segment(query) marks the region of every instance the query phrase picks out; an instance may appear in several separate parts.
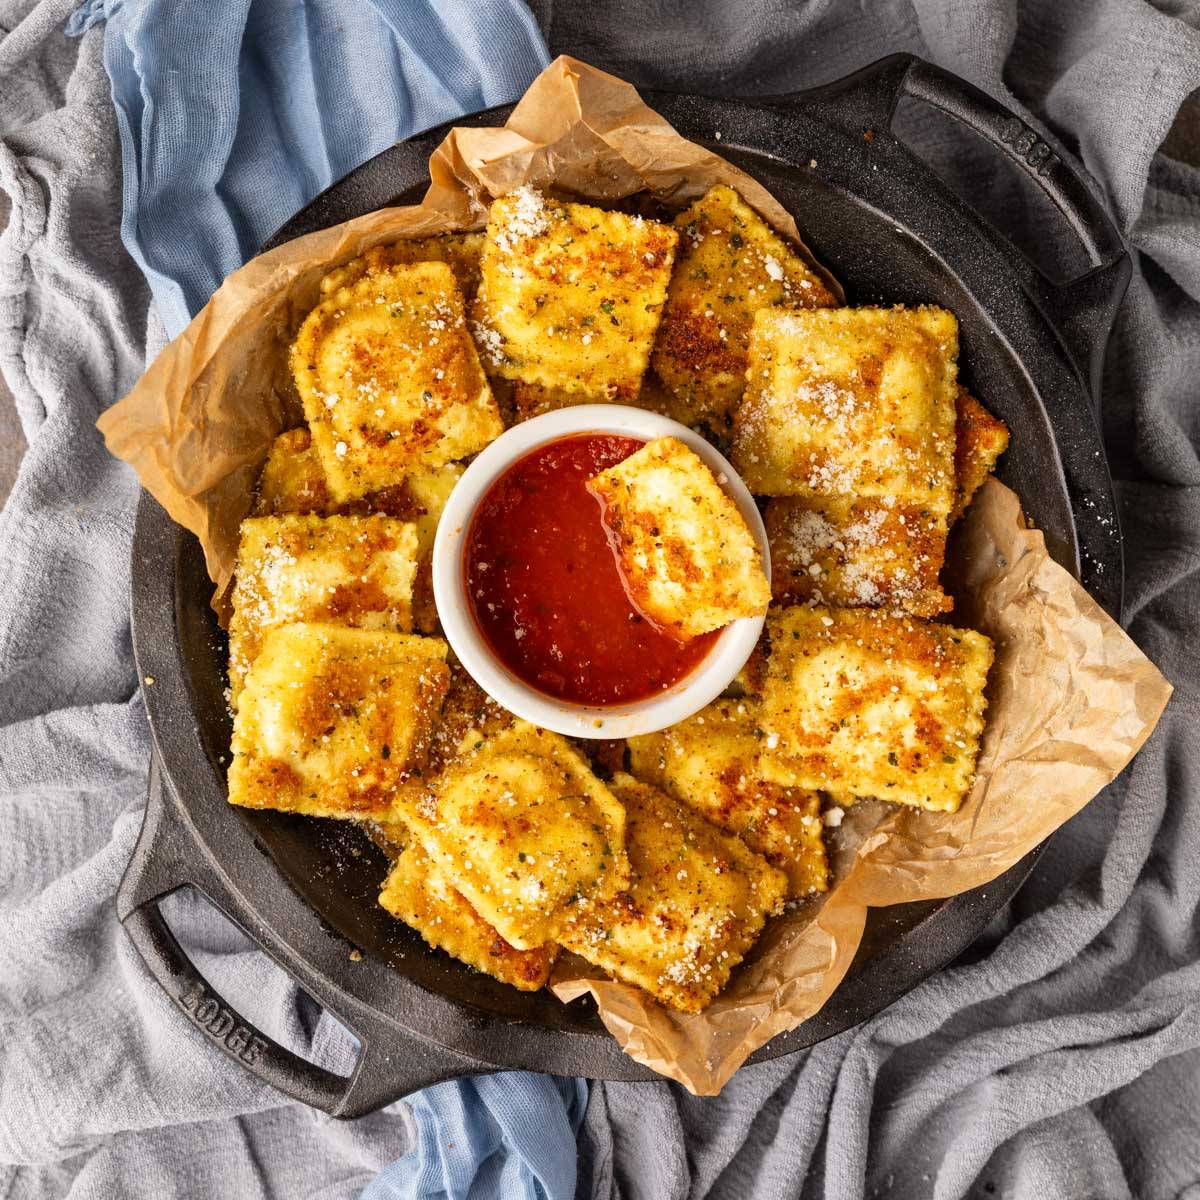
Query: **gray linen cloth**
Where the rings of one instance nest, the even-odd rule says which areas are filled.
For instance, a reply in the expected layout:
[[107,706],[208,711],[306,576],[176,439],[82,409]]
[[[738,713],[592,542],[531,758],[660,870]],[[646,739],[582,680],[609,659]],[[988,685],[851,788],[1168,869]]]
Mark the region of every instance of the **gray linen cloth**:
[[[1182,100],[1200,85],[1200,10],[1187,3],[915,0],[664,4],[621,0],[604,7],[534,3],[549,43],[644,85],[764,95],[823,82],[899,48],[923,54],[1030,114],[1079,153],[1106,191],[1136,252],[1134,278],[1109,351],[1103,405],[1127,540],[1129,629],[1178,689],[1160,728],[1128,772],[1055,837],[1030,882],[967,956],[872,1021],[799,1057],[743,1070],[717,1099],[698,1100],[669,1085],[595,1084],[581,1142],[580,1194],[598,1197],[1185,1197],[1200,1200],[1200,871],[1200,640],[1200,171],[1158,152]],[[68,3],[0,0],[0,138],[0,183],[14,209],[0,242],[0,369],[15,396],[30,449],[0,524],[0,1190],[4,1200],[51,1197],[350,1197],[410,1143],[404,1105],[343,1125],[285,1101],[219,1056],[170,1007],[115,924],[112,895],[140,822],[148,742],[129,650],[127,599],[135,480],[105,454],[92,421],[129,387],[161,342],[142,281],[117,239],[120,176],[97,29],[75,44],[61,37]],[[202,967],[291,1045],[330,1062],[345,1055],[344,1043],[240,937],[191,903],[169,914]],[[985,210],[1027,246],[1050,245],[1054,224],[986,150],[916,113],[905,115],[905,132]]]

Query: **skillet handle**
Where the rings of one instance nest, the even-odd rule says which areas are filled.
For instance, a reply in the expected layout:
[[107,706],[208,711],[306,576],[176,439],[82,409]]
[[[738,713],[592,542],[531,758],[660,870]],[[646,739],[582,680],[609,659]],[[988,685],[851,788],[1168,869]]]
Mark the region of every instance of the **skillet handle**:
[[147,810],[138,843],[117,893],[117,915],[153,976],[178,1008],[207,1039],[241,1066],[290,1097],[339,1118],[359,1117],[419,1088],[454,1077],[479,1072],[479,1067],[429,1044],[402,1037],[394,1026],[385,1027],[370,1012],[342,992],[333,1000],[319,982],[272,944],[266,931],[251,935],[259,946],[358,1038],[361,1048],[353,1071],[347,1078],[304,1059],[269,1037],[223,998],[200,974],[166,923],[158,902],[185,884],[199,889],[224,915],[250,934],[249,922],[239,918],[239,910],[216,869],[193,842],[153,756],[151,764]]
[[[1104,350],[1116,311],[1128,282],[1131,268],[1124,240],[1093,180],[1068,153],[1052,146],[1012,111],[975,86],[933,64],[909,54],[897,54],[881,60],[833,84],[787,98],[822,108],[822,116],[859,136],[867,129],[890,131],[899,99],[906,96],[933,106],[986,139],[1024,172],[1061,212],[1088,258],[1090,267],[1074,279],[1058,284],[1048,281],[1037,264],[1020,255],[1033,294],[1058,331],[1078,370],[1098,401]],[[1010,245],[996,233],[995,238],[1009,251]]]

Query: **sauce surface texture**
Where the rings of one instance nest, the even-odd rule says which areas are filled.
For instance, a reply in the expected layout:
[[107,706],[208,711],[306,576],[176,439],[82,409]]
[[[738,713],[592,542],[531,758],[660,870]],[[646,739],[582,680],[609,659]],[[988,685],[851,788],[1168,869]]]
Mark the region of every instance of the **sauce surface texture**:
[[681,644],[661,632],[630,602],[603,524],[601,502],[586,490],[587,480],[635,453],[645,443],[623,436],[591,434],[569,437],[538,448],[515,463],[492,484],[475,511],[466,539],[464,574],[471,610],[481,633],[497,658],[524,682],[559,700],[590,705],[616,705],[638,701],[672,686],[698,666],[718,637],[714,632]]

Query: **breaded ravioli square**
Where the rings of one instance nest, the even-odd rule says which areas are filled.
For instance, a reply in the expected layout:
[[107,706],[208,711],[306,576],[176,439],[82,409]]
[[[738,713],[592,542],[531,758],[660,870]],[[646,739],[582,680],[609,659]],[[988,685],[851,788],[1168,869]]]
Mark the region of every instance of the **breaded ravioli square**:
[[[614,401],[606,394],[594,394],[535,384],[517,383],[513,385],[514,424],[560,409],[592,404],[610,404]],[[673,398],[651,373],[647,372],[635,397],[621,401],[629,405],[678,419],[677,409]]]
[[757,940],[767,917],[777,911],[787,891],[787,878],[738,839],[722,832],[697,812],[655,788],[624,774],[614,777],[611,788],[626,809],[631,882],[628,889],[607,900],[580,905],[562,931],[561,944],[618,979],[641,988],[667,1006],[685,1012],[701,1012],[726,985],[732,971]]
[[734,420],[731,460],[752,492],[762,495],[823,495],[892,496],[946,515],[953,505],[957,342],[957,319],[945,309],[924,306],[917,308],[768,309],[757,312],[749,342],[746,392]]
[[511,380],[628,403],[637,396],[661,315],[678,236],[673,228],[653,221],[579,204],[560,204],[525,186],[492,202],[481,261],[482,283],[474,310],[476,339],[489,370]]
[[396,859],[379,895],[379,904],[392,915],[412,927],[430,944],[489,976],[524,991],[536,991],[545,986],[558,949],[554,943],[531,950],[516,950],[472,908],[466,899],[447,880],[417,841],[411,841]]
[[409,474],[437,467],[480,450],[503,431],[501,418],[466,327],[462,298],[450,268],[442,262],[391,266],[329,293],[304,321],[292,347],[290,364],[333,499],[343,503],[393,485]]
[[951,610],[952,601],[942,590],[938,577],[945,557],[947,518],[943,513],[888,497],[773,497],[764,514],[771,555],[773,599],[785,603],[814,602],[836,607],[872,607],[906,611],[926,617]]
[[373,247],[360,256],[331,271],[320,282],[320,293],[324,297],[363,279],[385,273],[395,266],[424,262],[444,262],[451,268],[463,297],[469,301],[477,292],[480,276],[480,258],[483,242],[483,233],[476,232],[439,235],[424,238],[410,239]]
[[446,644],[438,639],[315,623],[285,625],[269,631],[248,675],[235,718],[228,786],[231,804],[327,817],[387,818],[399,792],[418,778],[426,763],[429,742],[447,684]]
[[984,690],[993,655],[992,642],[983,634],[909,616],[891,615],[873,610],[794,607],[772,610],[768,617],[770,657],[761,710],[764,737],[761,763],[764,776],[784,785],[828,790],[840,796],[872,797],[935,811],[956,812],[972,784],[986,704]]
[[280,433],[273,442],[262,470],[251,513],[254,517],[288,514],[324,514],[331,509],[332,503],[323,468],[307,428],[297,428]]
[[461,664],[452,657],[450,661],[450,683],[442,706],[441,717],[430,748],[431,778],[454,761],[477,750],[477,743],[489,739],[512,726],[517,718],[485,692]]
[[432,553],[438,525],[443,511],[464,470],[460,464],[450,463],[434,470],[418,472],[407,477],[403,485],[406,506],[405,511],[416,530],[418,549],[417,568],[413,592],[413,626],[426,634],[440,632],[440,625],[433,593],[432,572]]
[[589,899],[606,898],[628,884],[629,868],[624,846],[624,809],[563,737],[521,721],[489,737],[473,730],[442,773],[423,792],[399,797],[396,815],[405,821],[448,880],[509,943],[518,949],[531,950],[553,940],[572,906]]
[[673,392],[690,425],[704,420],[719,430],[740,401],[745,387],[748,339],[756,311],[769,307],[802,308],[835,306],[838,301],[824,281],[730,186],[716,185],[674,220],[682,236],[651,363],[662,381]]
[[413,583],[417,565],[418,538],[414,525],[383,516],[338,516],[287,515],[246,519],[241,526],[230,626],[230,686],[235,705],[246,673],[270,628],[294,622],[328,622],[363,628],[406,632],[412,629]]
[[409,475],[398,484],[372,492],[358,500],[336,505],[330,496],[323,469],[307,429],[297,429],[278,435],[264,467],[252,511],[254,516],[291,514],[368,515],[374,513],[412,522],[417,536],[417,565],[412,587],[412,626],[424,633],[439,633],[440,627],[432,590],[432,548],[441,514],[465,467],[455,462]]
[[966,509],[975,493],[993,470],[1009,444],[1009,430],[1004,422],[992,414],[965,389],[959,388],[957,396],[957,416],[955,450],[956,494],[951,520],[957,519]]
[[640,780],[655,785],[696,810],[723,831],[737,836],[788,876],[789,896],[796,898],[828,890],[828,867],[823,839],[819,797],[815,791],[786,787],[763,779],[759,769],[761,733],[757,701],[746,699],[719,699],[691,717],[656,733],[628,738],[631,773]]
[[770,590],[757,543],[736,505],[725,493],[713,473],[693,451],[677,439],[668,437],[653,440],[628,458],[589,480],[588,489],[603,501],[605,525],[632,602],[660,628],[682,641],[719,628],[738,618],[761,615],[769,604]]

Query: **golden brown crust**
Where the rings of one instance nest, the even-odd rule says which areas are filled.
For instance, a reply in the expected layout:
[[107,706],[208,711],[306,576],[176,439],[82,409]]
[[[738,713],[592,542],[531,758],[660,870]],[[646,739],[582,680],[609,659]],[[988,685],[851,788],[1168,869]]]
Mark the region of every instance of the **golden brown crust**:
[[326,514],[331,510],[332,502],[320,459],[312,445],[311,436],[306,427],[282,432],[273,442],[261,474],[251,516]]
[[758,311],[751,334],[745,396],[735,416],[731,458],[750,489],[758,495],[843,495],[893,497],[944,514],[953,507],[957,321],[944,308],[916,307]]
[[436,468],[480,450],[503,431],[501,418],[466,327],[462,298],[449,267],[443,263],[425,262],[388,268],[329,293],[304,321],[291,350],[291,365],[307,420],[333,499],[340,504],[396,484],[407,475]]
[[319,624],[290,624],[270,630],[248,675],[235,718],[228,785],[231,804],[328,817],[387,818],[399,794],[420,778],[427,761],[429,741],[447,684],[446,644],[437,639]]
[[686,424],[705,422],[721,427],[740,401],[745,385],[748,339],[755,312],[770,307],[802,308],[832,306],[838,303],[819,275],[727,185],[717,185],[674,220],[682,238],[651,363],[674,397]]
[[417,562],[417,537],[414,525],[382,516],[330,517],[291,515],[250,518],[242,523],[230,626],[230,681],[232,702],[236,704],[246,672],[252,664],[268,631],[280,625],[295,622],[334,622],[354,627],[408,632],[412,627],[413,580]]
[[993,653],[991,641],[982,634],[912,617],[861,609],[795,607],[774,609],[769,613],[770,658],[761,711],[764,735],[761,764],[763,776],[780,784],[876,798],[937,811],[955,812],[970,789],[984,721],[986,680]]
[[954,507],[950,515],[952,521],[957,519],[966,509],[975,493],[995,467],[999,458],[1007,448],[1009,441],[1009,431],[1005,423],[991,413],[961,386],[957,394],[957,414],[955,452],[956,491]]
[[477,293],[480,277],[480,259],[484,234],[476,232],[444,235],[398,241],[390,244],[373,247],[357,258],[330,272],[320,282],[320,294],[325,297],[363,279],[385,274],[393,267],[423,262],[442,262],[449,266],[464,298],[469,301]]
[[627,591],[636,607],[670,635],[682,641],[721,627],[738,618],[759,615],[768,607],[770,592],[757,543],[733,501],[725,494],[711,471],[697,455],[676,438],[654,439],[628,458],[590,480],[587,488],[604,502],[604,523],[619,561]]
[[517,718],[486,693],[459,662],[451,660],[449,685],[441,710],[441,718],[434,735],[430,753],[430,778],[476,748],[475,743],[492,737],[513,725]]
[[[513,423],[518,423],[559,409],[591,404],[607,404],[615,401],[609,396],[521,382],[513,383]],[[621,403],[680,419],[673,398],[651,372],[647,372],[635,397],[631,399],[621,399]]]
[[731,972],[757,940],[767,916],[779,909],[788,886],[785,876],[736,838],[724,833],[695,811],[659,790],[626,775],[618,775],[610,786],[626,808],[630,882],[628,889],[610,898],[577,906],[561,931],[561,944],[623,981],[638,986],[668,1006],[684,1012],[702,1012],[727,983]]
[[819,796],[815,791],[786,787],[763,779],[759,769],[761,726],[757,701],[747,698],[718,700],[690,718],[657,733],[629,738],[630,770],[634,776],[665,791],[695,809],[723,831],[736,835],[789,877],[789,896],[796,898],[828,890],[828,868],[822,834]]
[[426,942],[499,981],[528,992],[544,988],[559,948],[552,943],[530,950],[517,950],[475,911],[462,894],[452,887],[418,842],[410,842],[397,857],[379,895],[379,902],[390,914],[414,928]]
[[464,469],[458,462],[413,474],[389,487],[378,489],[359,499],[337,505],[330,496],[320,460],[312,446],[309,430],[296,428],[276,437],[261,478],[252,515],[304,515],[349,516],[384,515],[413,523],[417,538],[417,565],[412,587],[412,626],[422,632],[437,635],[441,630],[432,590],[432,548],[441,513]]
[[771,555],[773,600],[783,603],[818,603],[836,607],[869,607],[900,610],[931,617],[951,610],[953,602],[941,589],[939,575],[946,555],[947,517],[920,505],[895,501],[892,497],[858,499],[849,496],[815,497],[773,497],[764,514]]
[[678,234],[667,225],[579,204],[562,204],[545,198],[533,188],[523,188],[492,202],[482,258],[482,284],[473,312],[477,342],[489,371],[510,379],[555,390],[627,402],[637,396],[664,302]]
[[577,752],[561,736],[520,721],[489,736],[478,730],[470,731],[447,767],[423,791],[399,795],[395,815],[403,819],[455,888],[462,892],[474,909],[518,949],[534,949],[554,939],[571,906],[587,899],[610,896],[628,882],[628,860],[625,853],[624,810]]

